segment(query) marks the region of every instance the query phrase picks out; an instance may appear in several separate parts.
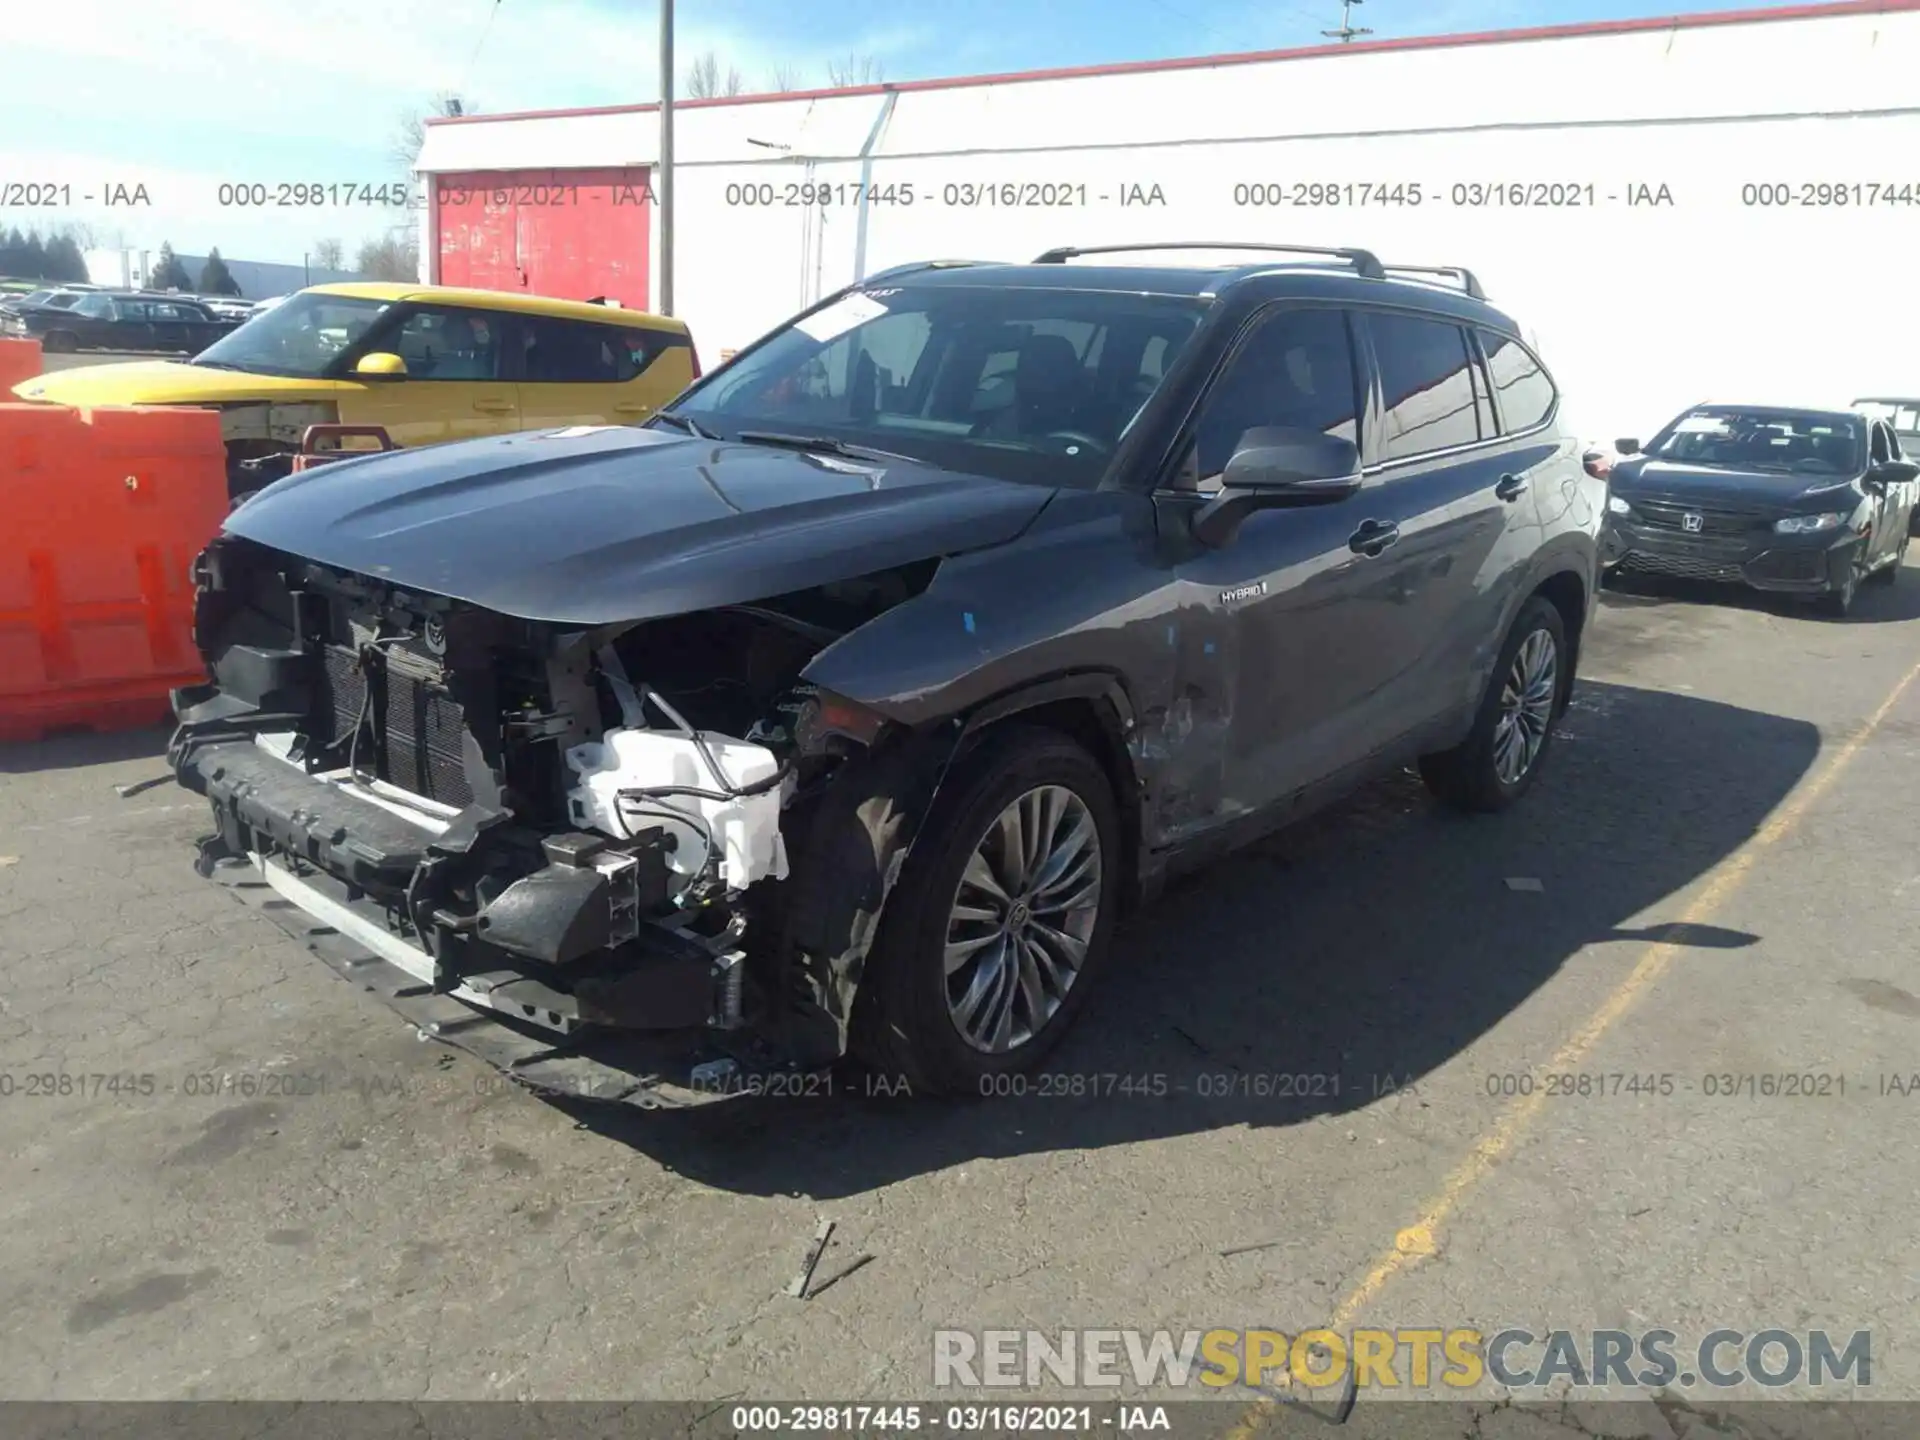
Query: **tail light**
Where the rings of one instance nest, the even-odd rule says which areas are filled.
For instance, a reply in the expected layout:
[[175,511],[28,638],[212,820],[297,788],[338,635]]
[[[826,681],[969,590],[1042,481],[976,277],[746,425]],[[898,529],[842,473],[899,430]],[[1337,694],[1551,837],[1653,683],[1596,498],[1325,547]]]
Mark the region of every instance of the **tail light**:
[[697,379],[702,377],[703,372],[697,348],[689,346],[692,378]]

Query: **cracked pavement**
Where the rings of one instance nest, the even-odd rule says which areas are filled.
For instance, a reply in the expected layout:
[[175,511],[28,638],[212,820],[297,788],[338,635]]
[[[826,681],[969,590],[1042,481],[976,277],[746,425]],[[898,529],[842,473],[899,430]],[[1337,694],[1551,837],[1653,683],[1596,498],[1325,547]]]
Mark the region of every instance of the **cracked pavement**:
[[[1920,1097],[1878,1094],[1881,1075],[1920,1073],[1920,983],[1912,937],[1919,892],[1920,684],[1909,689],[1799,821],[1752,854],[1731,890],[1714,881],[1920,662],[1920,572],[1838,624],[1756,598],[1674,589],[1610,594],[1588,643],[1582,689],[1536,790],[1506,817],[1466,820],[1437,811],[1413,779],[1399,776],[1181,886],[1124,928],[1102,992],[1028,1094],[947,1106],[859,1093],[654,1114],[557,1105],[523,1094],[468,1057],[430,1043],[190,869],[202,805],[169,785],[121,799],[112,788],[163,773],[161,731],[0,749],[0,1290],[0,1396],[16,1399],[880,1399],[929,1397],[934,1329],[1307,1327],[1326,1322],[1513,1103],[1492,1092],[1541,1064],[1596,1014],[1657,941],[1679,947],[1671,966],[1595,1041],[1582,1070],[1675,1075],[1675,1094],[1551,1099],[1355,1318],[1365,1325],[1873,1330],[1876,1396],[1920,1400],[1911,1352],[1920,1244],[1900,1218],[1917,1180],[1908,1146]],[[1354,1435],[1801,1434],[1813,1407],[1760,1405],[1762,1428],[1728,1430],[1700,1392],[1655,1407],[1531,1410],[1502,1399],[1389,1407],[1364,1395],[1347,1432]],[[1786,1072],[1845,1075],[1844,1097],[1707,1096],[1705,1076]],[[784,1293],[820,1217],[837,1222],[807,1301]],[[1305,1097],[1274,1094],[1276,1075],[1320,1077]],[[1165,1080],[1164,1095],[1123,1093],[1124,1078]]]

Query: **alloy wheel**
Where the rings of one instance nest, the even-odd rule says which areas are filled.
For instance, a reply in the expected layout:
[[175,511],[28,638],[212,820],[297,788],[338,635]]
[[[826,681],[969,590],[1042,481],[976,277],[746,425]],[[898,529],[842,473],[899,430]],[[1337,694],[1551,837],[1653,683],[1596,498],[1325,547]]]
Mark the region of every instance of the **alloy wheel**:
[[1493,735],[1493,759],[1496,776],[1503,785],[1514,786],[1525,776],[1545,743],[1557,697],[1558,677],[1557,645],[1548,630],[1536,629],[1527,635],[1516,654],[1501,693],[1500,714]]
[[1099,915],[1103,880],[1099,829],[1086,803],[1066,786],[1048,785],[1029,790],[1009,803],[988,827],[969,856],[950,907],[944,947],[945,983],[950,1018],[969,1047],[991,1054],[1005,1054],[1027,1043],[1048,1024],[1081,972]]

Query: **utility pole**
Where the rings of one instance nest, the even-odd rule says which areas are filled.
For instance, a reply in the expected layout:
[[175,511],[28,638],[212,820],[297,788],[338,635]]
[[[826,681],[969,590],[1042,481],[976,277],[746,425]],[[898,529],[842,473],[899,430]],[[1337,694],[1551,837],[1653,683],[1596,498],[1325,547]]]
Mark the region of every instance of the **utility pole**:
[[1342,43],[1350,43],[1355,37],[1374,33],[1368,28],[1356,28],[1350,25],[1351,8],[1364,0],[1342,0],[1342,23],[1339,29],[1321,31],[1324,36],[1337,39]]
[[674,272],[673,131],[674,52],[673,39],[673,0],[660,0],[659,62],[660,74],[659,150],[658,168],[659,176],[658,197],[661,243],[659,282],[659,311],[669,317],[674,313],[673,281]]

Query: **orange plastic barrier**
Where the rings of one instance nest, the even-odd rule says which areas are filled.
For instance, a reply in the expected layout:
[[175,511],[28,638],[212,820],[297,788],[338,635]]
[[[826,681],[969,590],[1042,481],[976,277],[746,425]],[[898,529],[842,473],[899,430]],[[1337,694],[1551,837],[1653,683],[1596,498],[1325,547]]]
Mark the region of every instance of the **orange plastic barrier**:
[[25,380],[39,376],[43,373],[43,360],[40,340],[35,339],[5,338],[0,340],[0,402],[13,402],[12,388]]
[[125,729],[160,723],[168,715],[168,689],[207,678],[192,639],[192,560],[217,532],[229,506],[219,415],[210,410],[139,407],[84,410],[48,404],[0,403],[0,627],[0,741],[32,740],[64,728]]

